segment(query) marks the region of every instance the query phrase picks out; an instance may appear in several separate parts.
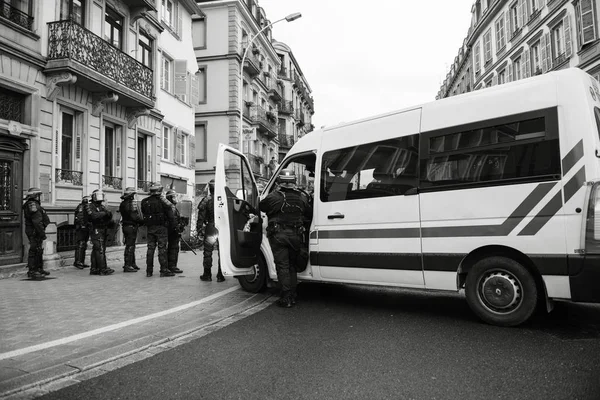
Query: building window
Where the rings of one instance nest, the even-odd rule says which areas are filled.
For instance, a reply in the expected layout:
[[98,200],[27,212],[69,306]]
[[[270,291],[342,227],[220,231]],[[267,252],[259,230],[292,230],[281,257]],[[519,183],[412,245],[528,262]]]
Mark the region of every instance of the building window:
[[149,36],[144,33],[140,31],[139,36],[139,40],[138,42],[140,50],[139,55],[139,61],[144,65],[152,69],[153,53],[153,40]]
[[0,17],[5,18],[14,23],[26,29],[31,30],[33,26],[33,4],[32,0],[4,0],[0,2]]
[[163,142],[162,157],[163,159],[168,160],[170,159],[170,142],[172,139],[172,128],[168,126],[163,126],[163,139],[162,137]]
[[85,19],[85,0],[62,0],[60,10],[60,20],[69,20],[74,22],[83,26]]
[[123,27],[123,17],[122,17],[109,7],[106,7],[105,18],[105,27],[104,36],[105,40],[111,44],[118,49],[122,49]]
[[168,92],[172,92],[173,82],[173,60],[169,58],[164,54],[162,56],[161,83],[161,88]]
[[483,38],[484,42],[484,55],[485,63],[491,62],[492,58],[492,52],[491,33],[491,29],[488,29],[485,33]]
[[206,152],[207,145],[206,124],[195,125],[195,156],[197,162],[202,162],[207,161],[207,150]]
[[540,55],[540,43],[539,41],[534,44],[531,47],[530,51],[532,67],[532,74],[535,75],[539,74],[542,72]]
[[563,55],[565,50],[564,47],[564,26],[562,22],[559,22],[552,30],[552,53],[553,59],[556,59]]
[[152,145],[152,141],[150,136],[142,134],[139,134],[137,138],[137,188],[145,191],[146,187],[151,176]]
[[186,153],[188,145],[187,140],[188,142],[188,135],[185,134],[178,129],[177,128],[175,136],[175,163],[185,165],[187,157],[186,158]]
[[512,69],[513,67],[513,79],[514,81],[522,79],[521,68],[522,68],[521,63],[521,57],[518,58],[513,61]]
[[502,71],[498,72],[498,84],[502,84],[506,83],[506,71],[504,68]]
[[481,67],[481,63],[480,44],[478,41],[475,45],[474,52],[474,69],[476,74],[480,73]]
[[206,48],[206,22],[205,17],[201,19],[197,19],[193,20],[192,36],[192,40],[194,48]]
[[505,20],[504,16],[501,16],[501,17],[497,19],[495,23],[496,33],[496,46],[497,52],[501,50],[505,47],[506,43],[505,38]]
[[181,17],[178,3],[172,0],[162,0],[162,19],[165,24],[170,28],[170,30],[179,35],[181,34]]
[[104,125],[104,165],[103,186],[119,190],[122,189],[121,166],[121,153],[122,131],[122,127],[105,122]]
[[530,16],[536,13],[536,12],[539,8],[539,0],[529,0]]
[[19,122],[24,124],[24,112],[25,96],[22,94],[14,92],[2,87],[0,91],[0,119],[10,120]]
[[56,164],[56,183],[71,183],[75,185],[83,185],[82,158],[82,153],[83,113],[72,110],[61,106],[59,124],[59,130],[57,134],[55,146]]
[[595,5],[595,1],[591,0],[580,0],[576,7],[577,30],[579,42],[581,46],[585,45],[594,41],[597,39],[596,14]]

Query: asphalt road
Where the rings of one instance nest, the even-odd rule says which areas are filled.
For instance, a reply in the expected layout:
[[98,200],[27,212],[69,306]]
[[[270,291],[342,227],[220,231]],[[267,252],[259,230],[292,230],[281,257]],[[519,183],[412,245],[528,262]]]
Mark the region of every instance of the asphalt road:
[[530,323],[518,328],[502,328],[486,325],[475,318],[461,295],[305,283],[300,286],[300,303],[295,309],[281,309],[273,305],[260,312],[203,337],[141,361],[46,395],[41,399],[369,399],[600,399],[600,306],[558,303],[550,316],[536,315]]

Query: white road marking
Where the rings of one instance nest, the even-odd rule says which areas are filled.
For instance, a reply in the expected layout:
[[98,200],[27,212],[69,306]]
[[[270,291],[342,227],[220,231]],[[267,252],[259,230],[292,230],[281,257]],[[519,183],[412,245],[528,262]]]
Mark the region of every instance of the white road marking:
[[4,353],[0,353],[0,360],[2,360],[57,346],[62,345],[93,336],[125,327],[157,318],[193,307],[213,300],[240,289],[240,286],[237,285],[233,287],[214,294],[196,301],[170,309],[108,326],[56,340]]

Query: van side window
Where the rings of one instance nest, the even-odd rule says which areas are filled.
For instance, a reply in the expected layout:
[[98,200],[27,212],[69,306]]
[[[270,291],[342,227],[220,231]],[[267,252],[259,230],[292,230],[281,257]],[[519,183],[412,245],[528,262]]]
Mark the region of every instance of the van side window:
[[559,145],[557,127],[549,127],[546,117],[537,117],[514,122],[430,137],[428,141],[428,155],[425,154],[421,163],[420,188],[458,184],[473,184],[482,182],[523,181],[559,179],[561,171]]
[[323,154],[320,195],[321,201],[325,202],[351,200],[403,195],[407,190],[417,186],[419,135],[414,135],[330,151]]

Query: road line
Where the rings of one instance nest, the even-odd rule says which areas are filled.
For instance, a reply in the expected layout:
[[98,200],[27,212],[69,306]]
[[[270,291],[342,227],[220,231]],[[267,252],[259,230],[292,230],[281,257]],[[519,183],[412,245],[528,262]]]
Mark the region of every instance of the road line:
[[125,327],[157,318],[193,307],[216,299],[240,289],[240,286],[237,285],[233,287],[193,302],[187,304],[163,311],[115,324],[56,340],[0,354],[0,360],[2,360],[61,345],[73,342],[82,339],[119,329]]

